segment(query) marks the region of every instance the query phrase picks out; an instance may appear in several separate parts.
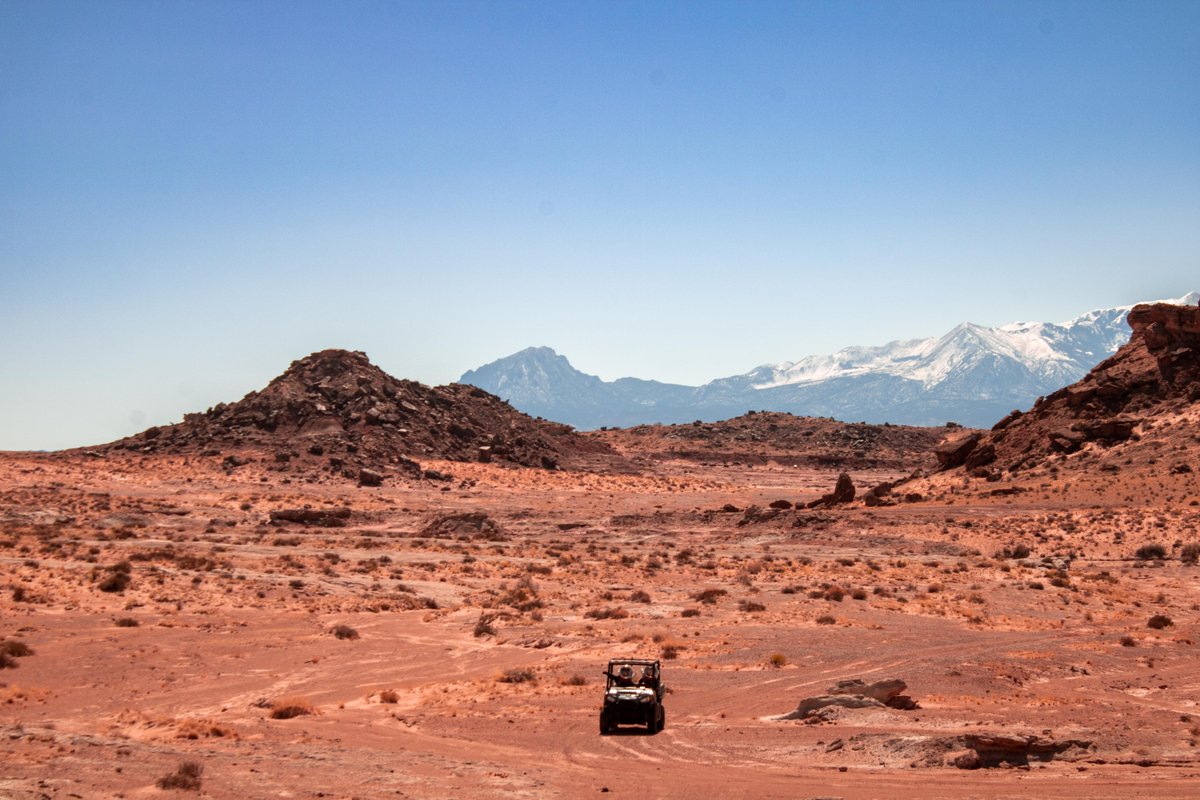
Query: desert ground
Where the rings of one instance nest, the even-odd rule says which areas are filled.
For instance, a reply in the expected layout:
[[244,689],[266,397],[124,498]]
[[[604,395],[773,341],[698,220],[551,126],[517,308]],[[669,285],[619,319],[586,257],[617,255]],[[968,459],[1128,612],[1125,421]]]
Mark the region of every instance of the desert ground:
[[[430,459],[419,464],[432,479],[388,476],[379,487],[323,474],[271,453],[145,454],[130,450],[0,454],[0,629],[7,668],[0,671],[0,798],[128,798],[184,795],[219,798],[706,797],[782,798],[1195,797],[1200,786],[1200,569],[1194,563],[1200,484],[1197,478],[1200,420],[1188,409],[1132,442],[1056,455],[1003,480],[927,470],[875,508],[860,502],[864,489],[928,465],[928,454],[901,453],[848,466],[782,456],[752,436],[706,460],[691,444],[686,458],[627,431],[592,434],[621,453],[623,469],[569,470]],[[661,657],[667,693],[665,730],[655,735],[631,728],[602,737],[597,722],[608,658]],[[778,719],[848,679],[901,679],[916,708],[829,706],[806,718]],[[844,470],[859,490],[856,501],[803,507],[830,491]]]

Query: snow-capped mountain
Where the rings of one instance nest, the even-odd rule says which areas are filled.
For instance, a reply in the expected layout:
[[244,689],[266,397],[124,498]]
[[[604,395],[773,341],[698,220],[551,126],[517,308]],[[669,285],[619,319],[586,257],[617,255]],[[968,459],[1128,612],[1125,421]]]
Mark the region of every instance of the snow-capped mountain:
[[[1039,397],[1077,380],[1129,339],[1125,318],[1131,306],[1092,311],[1064,323],[1018,322],[992,328],[965,322],[938,338],[893,341],[883,346],[847,348],[830,355],[809,356],[798,361],[759,367],[745,374],[715,380],[698,388],[629,378],[608,382],[574,369],[566,358],[545,347],[531,348],[464,374],[461,380],[497,394],[522,411],[584,428],[721,419],[760,409],[859,421],[933,425],[952,420],[971,426],[987,427],[1014,408],[1027,408]],[[1183,297],[1163,302],[1185,305],[1200,302],[1200,293],[1193,292]]]

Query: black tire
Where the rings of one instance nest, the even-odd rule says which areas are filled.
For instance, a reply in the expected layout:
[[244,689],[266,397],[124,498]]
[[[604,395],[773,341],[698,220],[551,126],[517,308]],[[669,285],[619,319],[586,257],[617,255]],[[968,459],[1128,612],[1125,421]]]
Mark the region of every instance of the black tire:
[[599,726],[600,736],[608,735],[611,731],[611,727],[605,715],[601,713],[599,720]]
[[665,729],[665,720],[666,716],[665,707],[660,706],[660,711],[658,725],[658,731],[660,732]]

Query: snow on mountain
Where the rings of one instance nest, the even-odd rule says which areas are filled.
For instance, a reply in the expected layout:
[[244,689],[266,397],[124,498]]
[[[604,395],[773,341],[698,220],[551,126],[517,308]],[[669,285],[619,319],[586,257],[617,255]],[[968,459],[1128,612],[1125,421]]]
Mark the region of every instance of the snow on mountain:
[[[1071,382],[1079,378],[1101,360],[1115,352],[1128,338],[1129,332],[1124,322],[1130,306],[1092,311],[1061,324],[1017,322],[991,328],[963,322],[940,338],[894,341],[880,347],[850,347],[829,355],[810,356],[798,361],[760,367],[751,374],[770,376],[752,385],[757,390],[873,373],[890,375],[919,382],[926,388],[935,386],[961,370],[968,369],[985,353],[1007,359],[1048,380]],[[1181,298],[1159,301],[1180,305],[1194,305],[1200,297],[1200,293],[1193,292]]]
[[[1016,322],[991,328],[963,322],[941,337],[892,341],[882,346],[845,348],[833,354],[809,356],[794,362],[761,366],[744,374],[717,379],[697,388],[629,378],[608,382],[575,369],[566,358],[545,347],[530,348],[464,374],[461,380],[497,394],[522,411],[585,428],[722,419],[759,409],[844,419],[929,425],[952,420],[975,426],[989,426],[1011,409],[1028,407],[1038,397],[1076,381],[1129,339],[1125,318],[1132,305],[1092,311],[1062,323]],[[1200,302],[1200,293],[1193,292],[1180,298],[1158,302],[1188,305]]]

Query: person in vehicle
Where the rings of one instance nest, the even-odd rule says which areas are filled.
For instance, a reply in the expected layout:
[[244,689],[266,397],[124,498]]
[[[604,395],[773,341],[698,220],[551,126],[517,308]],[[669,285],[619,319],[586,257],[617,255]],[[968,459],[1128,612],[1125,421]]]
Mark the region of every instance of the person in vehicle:
[[626,664],[621,666],[618,672],[615,680],[617,685],[623,687],[632,687],[634,684],[632,667]]
[[638,683],[639,686],[655,689],[658,683],[657,677],[654,673],[653,665],[646,665],[643,670]]

